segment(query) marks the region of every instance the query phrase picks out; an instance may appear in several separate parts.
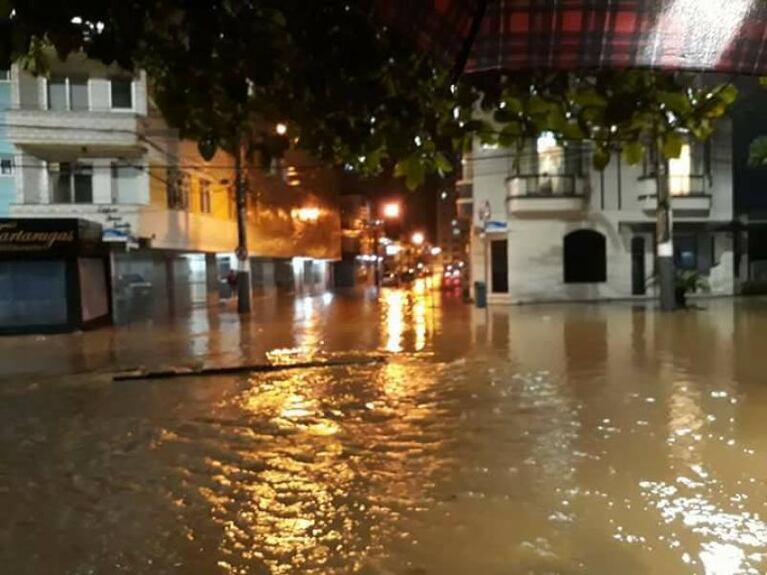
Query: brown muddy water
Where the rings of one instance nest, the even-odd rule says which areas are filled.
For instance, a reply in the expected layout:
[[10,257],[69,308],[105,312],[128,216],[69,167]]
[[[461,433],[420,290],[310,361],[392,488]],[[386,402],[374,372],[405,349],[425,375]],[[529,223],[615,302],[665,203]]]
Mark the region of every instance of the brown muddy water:
[[[0,574],[419,574],[763,574],[767,566],[767,301],[709,300],[702,309],[667,315],[626,304],[522,307],[476,310],[420,288],[411,291],[387,290],[381,302],[356,298],[314,298],[273,306],[247,324],[203,315],[175,327],[147,326],[73,336],[3,340],[0,349]],[[387,364],[253,375],[110,383],[109,369],[132,362],[167,364],[191,358],[212,363],[264,358],[286,362],[298,358],[347,356],[351,353],[386,353]]]

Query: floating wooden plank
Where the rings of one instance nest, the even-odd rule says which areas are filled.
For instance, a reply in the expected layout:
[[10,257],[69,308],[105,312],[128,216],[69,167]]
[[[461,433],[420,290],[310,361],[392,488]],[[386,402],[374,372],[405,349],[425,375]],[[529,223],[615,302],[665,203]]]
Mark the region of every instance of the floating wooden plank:
[[114,374],[112,379],[114,382],[123,381],[156,379],[166,379],[196,376],[213,376],[249,373],[265,373],[301,369],[309,369],[378,364],[386,362],[386,357],[382,356],[340,359],[321,361],[311,361],[283,364],[260,364],[199,368],[181,367],[164,370],[133,370]]

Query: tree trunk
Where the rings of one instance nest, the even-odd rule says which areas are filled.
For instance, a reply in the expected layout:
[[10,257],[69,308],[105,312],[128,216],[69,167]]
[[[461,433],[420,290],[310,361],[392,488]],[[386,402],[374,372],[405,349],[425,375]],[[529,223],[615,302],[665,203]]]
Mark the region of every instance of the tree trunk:
[[237,221],[238,243],[236,253],[238,263],[236,287],[237,291],[238,314],[248,314],[251,310],[250,265],[247,243],[247,187],[243,171],[242,145],[240,139],[237,137],[235,155],[235,193],[237,212]]
[[657,203],[656,241],[657,255],[657,274],[660,291],[660,306],[663,311],[672,311],[676,309],[674,256],[673,243],[673,228],[669,178],[668,160],[662,156],[662,141],[658,138],[656,158]]

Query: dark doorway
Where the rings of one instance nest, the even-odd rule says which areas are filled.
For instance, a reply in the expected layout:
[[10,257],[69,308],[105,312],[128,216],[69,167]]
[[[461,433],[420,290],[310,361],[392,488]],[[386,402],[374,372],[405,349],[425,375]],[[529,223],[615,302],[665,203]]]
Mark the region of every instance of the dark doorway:
[[631,244],[632,272],[632,295],[646,295],[646,286],[645,277],[646,273],[645,266],[645,238],[641,236],[632,237]]
[[593,230],[581,229],[567,234],[564,239],[564,283],[599,283],[606,282],[606,240],[604,235]]
[[492,293],[508,293],[508,240],[493,240],[491,244],[491,287]]

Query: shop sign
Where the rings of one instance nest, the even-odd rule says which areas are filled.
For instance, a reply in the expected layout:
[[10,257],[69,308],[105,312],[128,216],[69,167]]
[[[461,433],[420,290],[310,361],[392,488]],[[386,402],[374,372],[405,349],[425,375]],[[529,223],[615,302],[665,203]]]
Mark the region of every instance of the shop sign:
[[35,220],[0,220],[0,252],[38,252],[65,249],[71,249],[77,240],[77,228],[67,221]]

